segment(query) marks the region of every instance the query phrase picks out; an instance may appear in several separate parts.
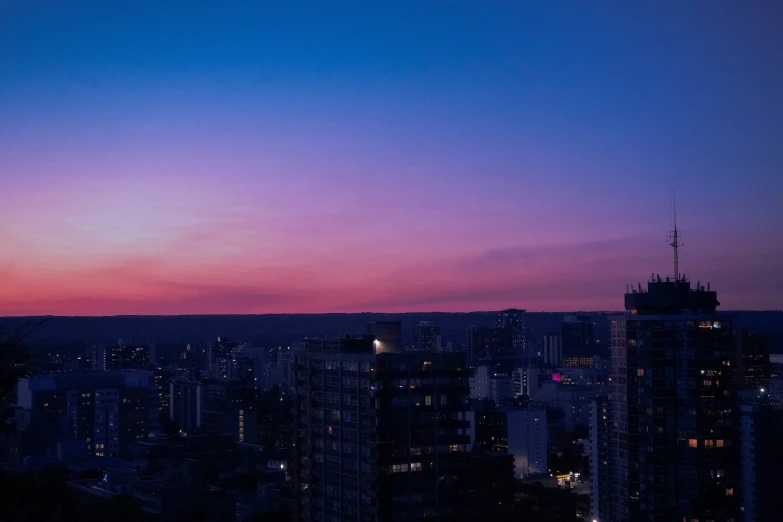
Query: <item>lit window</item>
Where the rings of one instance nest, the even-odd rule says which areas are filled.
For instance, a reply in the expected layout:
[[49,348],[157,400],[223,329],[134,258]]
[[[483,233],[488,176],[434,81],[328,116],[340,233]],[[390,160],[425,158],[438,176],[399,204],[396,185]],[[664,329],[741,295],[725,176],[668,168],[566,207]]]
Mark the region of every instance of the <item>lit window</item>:
[[733,488],[727,488],[726,491],[726,496],[733,496],[734,492]]
[[432,397],[433,396],[428,395],[426,396],[425,397],[425,404],[426,406],[430,406],[433,404]]
[[697,439],[689,439],[688,444],[690,448],[696,448],[698,447],[698,443]]
[[411,471],[420,471],[422,468],[422,463],[411,463],[410,467]]
[[430,361],[423,361],[422,365],[424,370],[430,370],[432,367],[432,362]]

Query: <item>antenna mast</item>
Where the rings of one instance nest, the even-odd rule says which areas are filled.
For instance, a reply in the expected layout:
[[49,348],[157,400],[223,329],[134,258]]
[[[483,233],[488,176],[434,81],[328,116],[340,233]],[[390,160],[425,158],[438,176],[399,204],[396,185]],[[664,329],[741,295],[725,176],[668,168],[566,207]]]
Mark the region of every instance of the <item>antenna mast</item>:
[[684,246],[679,242],[679,232],[677,227],[676,210],[676,195],[675,191],[672,191],[673,203],[673,230],[670,232],[669,237],[671,241],[670,246],[673,246],[673,252],[674,278],[676,282],[680,280],[679,267],[678,250],[680,246]]

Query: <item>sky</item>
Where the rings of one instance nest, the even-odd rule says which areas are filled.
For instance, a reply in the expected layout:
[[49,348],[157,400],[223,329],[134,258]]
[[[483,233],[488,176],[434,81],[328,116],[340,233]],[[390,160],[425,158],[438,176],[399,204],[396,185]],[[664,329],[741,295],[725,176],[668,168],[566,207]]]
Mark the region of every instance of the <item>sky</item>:
[[0,301],[0,315],[76,315],[490,310],[514,306],[532,311],[619,310],[627,285],[674,272],[667,233],[672,227],[672,191],[676,189],[678,226],[682,233],[681,269],[692,281],[711,282],[724,309],[780,309],[783,293],[783,36],[783,4],[775,1],[547,2],[458,1],[328,2],[85,2],[0,0]]

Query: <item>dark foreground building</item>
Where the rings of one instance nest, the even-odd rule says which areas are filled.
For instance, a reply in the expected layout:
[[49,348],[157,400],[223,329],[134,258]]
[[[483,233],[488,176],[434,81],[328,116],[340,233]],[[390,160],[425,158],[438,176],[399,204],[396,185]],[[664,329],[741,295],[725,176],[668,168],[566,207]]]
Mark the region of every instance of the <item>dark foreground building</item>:
[[741,510],[742,518],[737,521],[752,522],[778,522],[781,518],[781,507],[776,486],[783,463],[783,446],[780,439],[783,428],[783,410],[779,406],[765,403],[743,404],[740,421],[741,437],[740,444],[742,460]]
[[734,358],[736,339],[730,321],[717,315],[717,294],[698,285],[694,289],[685,278],[671,280],[654,277],[644,290],[640,288],[625,295],[626,315],[611,317],[612,401],[601,409],[601,422],[604,408],[610,415],[608,430],[594,424],[594,430],[609,432],[609,447],[603,447],[607,464],[592,468],[610,476],[597,478],[601,491],[594,492],[594,498],[603,499],[595,518],[603,522],[739,521],[739,450],[737,440],[738,405],[734,391]]
[[296,353],[296,383],[297,432],[294,476],[299,485],[296,495],[297,520],[325,522],[351,521],[458,520],[469,488],[468,423],[465,418],[468,407],[468,378],[463,354],[422,352],[376,353],[377,339],[371,335],[324,339],[306,339]]

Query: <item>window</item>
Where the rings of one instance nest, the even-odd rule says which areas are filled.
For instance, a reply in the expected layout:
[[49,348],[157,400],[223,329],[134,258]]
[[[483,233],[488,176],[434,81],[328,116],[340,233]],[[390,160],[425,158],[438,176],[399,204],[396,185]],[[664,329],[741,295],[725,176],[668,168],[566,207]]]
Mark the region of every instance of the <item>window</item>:
[[707,440],[704,440],[704,447],[706,448],[710,448],[714,447],[714,441],[709,439],[705,439]]
[[402,472],[406,472],[409,470],[409,466],[406,462],[405,464],[396,464],[392,465],[391,472],[394,473]]
[[696,448],[698,447],[698,443],[697,439],[689,439],[688,442],[689,447],[692,448]]
[[418,463],[411,463],[410,466],[411,471],[419,471],[422,469],[422,465],[419,461]]
[[424,404],[427,406],[432,406],[433,402],[432,397],[431,395],[428,395],[423,398],[425,399]]
[[441,394],[440,397],[440,404],[443,405],[447,404],[448,400],[448,396],[444,394]]
[[422,365],[422,369],[425,370],[431,370],[432,368],[432,361],[423,361]]
[[724,440],[722,439],[718,439],[716,440],[715,441],[715,446],[718,447],[724,447]]
[[420,455],[422,454],[422,450],[421,447],[413,447],[411,448],[410,449],[410,455]]
[[726,496],[733,496],[734,493],[734,489],[732,488],[727,488],[726,491]]

